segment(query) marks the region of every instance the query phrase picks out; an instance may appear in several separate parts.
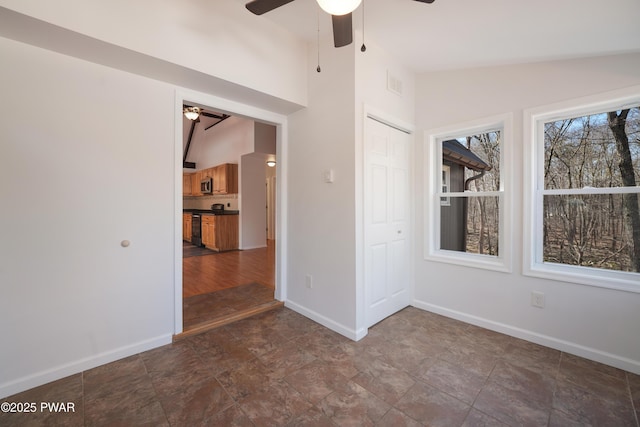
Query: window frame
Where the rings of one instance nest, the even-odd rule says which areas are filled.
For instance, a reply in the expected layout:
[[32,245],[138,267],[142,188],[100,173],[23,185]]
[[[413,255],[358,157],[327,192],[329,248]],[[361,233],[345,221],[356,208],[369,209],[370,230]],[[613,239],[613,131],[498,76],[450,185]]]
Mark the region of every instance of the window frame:
[[544,188],[544,124],[548,122],[633,107],[640,105],[640,85],[629,88],[525,110],[523,124],[524,136],[523,169],[525,173],[523,180],[523,212],[524,222],[523,275],[528,276],[597,287],[640,293],[640,273],[611,270],[590,267],[544,262],[543,255],[544,248],[542,232],[543,226],[543,199],[545,195],[570,194],[584,195],[593,194],[615,194],[637,192],[640,187],[625,187],[570,189],[557,190]]
[[[446,165],[441,165],[441,177],[445,178],[441,180],[441,194],[445,194],[450,192],[450,166]],[[450,197],[442,195],[440,199],[440,206],[451,206]]]
[[[512,151],[513,141],[513,115],[509,113],[426,131],[424,135],[424,182],[425,186],[424,211],[424,247],[423,256],[425,260],[454,264],[463,266],[509,273],[512,272],[512,203],[513,171]],[[442,141],[500,129],[502,139],[500,150],[500,191],[460,193],[447,193],[447,196],[462,195],[469,197],[498,196],[500,200],[499,224],[498,237],[500,252],[498,256],[440,249],[440,215],[442,191]]]

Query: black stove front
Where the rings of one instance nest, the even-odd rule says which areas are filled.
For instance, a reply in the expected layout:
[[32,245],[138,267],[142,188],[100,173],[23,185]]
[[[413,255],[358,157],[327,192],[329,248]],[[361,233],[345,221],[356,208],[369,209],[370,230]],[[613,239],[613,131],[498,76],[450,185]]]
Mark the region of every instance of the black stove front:
[[201,221],[201,214],[192,214],[192,238],[191,243],[196,246],[202,246],[202,242]]

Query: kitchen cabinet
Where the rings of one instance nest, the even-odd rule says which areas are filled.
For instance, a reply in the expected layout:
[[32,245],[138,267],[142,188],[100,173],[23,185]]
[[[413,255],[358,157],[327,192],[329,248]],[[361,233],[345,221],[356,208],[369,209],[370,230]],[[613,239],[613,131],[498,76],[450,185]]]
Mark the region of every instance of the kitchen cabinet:
[[202,244],[206,247],[211,249],[215,249],[215,217],[212,215],[202,215],[201,220],[201,228]]
[[218,251],[224,251],[238,249],[239,245],[239,215],[211,215],[203,214],[201,220],[202,238],[202,242],[207,248]]
[[183,213],[183,240],[190,242],[191,242],[192,238],[192,217],[191,213]]
[[213,168],[213,194],[233,194],[238,193],[238,164],[230,164],[228,163],[217,166]]
[[200,191],[200,184],[201,178],[200,180],[201,175],[199,171],[195,173],[191,174],[192,184],[192,196],[202,196],[202,194]]
[[193,175],[195,174],[189,173],[183,173],[183,196],[191,196],[193,193],[192,189],[193,187]]
[[212,194],[234,194],[238,193],[238,164],[223,164],[217,166],[201,170],[194,173],[187,174],[183,174],[183,196],[203,196],[208,194],[202,194],[200,190],[200,182],[207,178],[213,178],[213,185]]

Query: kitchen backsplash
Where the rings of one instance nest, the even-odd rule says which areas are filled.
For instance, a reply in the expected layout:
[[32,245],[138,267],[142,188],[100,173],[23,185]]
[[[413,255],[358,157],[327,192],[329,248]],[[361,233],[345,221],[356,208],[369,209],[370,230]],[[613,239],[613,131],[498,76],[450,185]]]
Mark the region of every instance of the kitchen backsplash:
[[183,197],[183,209],[210,209],[211,205],[215,203],[224,203],[225,209],[232,210],[238,210],[238,194],[231,194],[229,195],[216,195],[206,196],[188,197],[190,196]]

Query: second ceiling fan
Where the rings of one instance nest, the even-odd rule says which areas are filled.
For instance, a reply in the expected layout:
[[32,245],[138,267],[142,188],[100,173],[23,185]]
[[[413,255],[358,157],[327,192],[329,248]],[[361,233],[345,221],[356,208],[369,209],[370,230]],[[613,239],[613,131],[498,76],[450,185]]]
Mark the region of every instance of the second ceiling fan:
[[[326,11],[332,15],[332,19],[334,42],[334,47],[341,47],[353,43],[352,17],[352,11],[358,7],[362,0],[339,0],[335,1],[323,0],[316,0],[322,9]],[[246,4],[246,8],[253,13],[257,15],[261,15],[295,0],[253,0]],[[436,0],[413,0],[425,3],[432,3]]]

